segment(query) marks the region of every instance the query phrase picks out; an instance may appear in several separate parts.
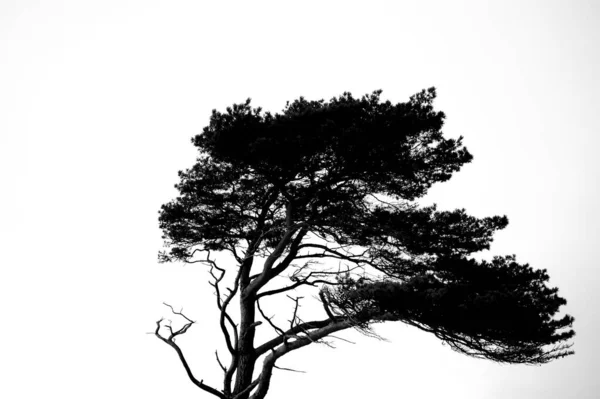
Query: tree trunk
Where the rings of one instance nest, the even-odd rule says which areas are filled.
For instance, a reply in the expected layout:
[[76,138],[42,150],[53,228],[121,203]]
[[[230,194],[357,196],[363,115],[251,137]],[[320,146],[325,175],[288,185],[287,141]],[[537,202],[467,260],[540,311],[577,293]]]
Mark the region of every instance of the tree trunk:
[[[240,335],[237,349],[239,354],[238,364],[233,394],[237,394],[242,391],[251,384],[256,361],[256,357],[254,345],[255,329],[255,312],[254,295],[248,297],[242,293],[240,296]],[[249,395],[249,391],[243,395],[238,399],[247,399]]]

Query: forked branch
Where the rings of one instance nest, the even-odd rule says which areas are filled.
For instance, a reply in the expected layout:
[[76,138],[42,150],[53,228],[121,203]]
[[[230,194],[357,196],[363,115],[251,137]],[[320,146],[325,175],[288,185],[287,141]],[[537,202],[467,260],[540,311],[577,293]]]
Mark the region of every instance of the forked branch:
[[165,303],[165,305],[169,307],[174,314],[181,316],[186,319],[187,323],[181,328],[174,332],[170,324],[165,326],[170,332],[169,336],[165,337],[160,334],[163,319],[162,318],[156,322],[157,326],[154,334],[161,340],[170,346],[175,350],[191,381],[197,386],[205,391],[214,395],[221,399],[227,399],[224,394],[220,392],[216,389],[203,383],[203,380],[198,380],[194,375],[180,347],[175,343],[174,338],[179,335],[184,334],[191,326],[194,322],[181,312],[176,312],[173,307]]

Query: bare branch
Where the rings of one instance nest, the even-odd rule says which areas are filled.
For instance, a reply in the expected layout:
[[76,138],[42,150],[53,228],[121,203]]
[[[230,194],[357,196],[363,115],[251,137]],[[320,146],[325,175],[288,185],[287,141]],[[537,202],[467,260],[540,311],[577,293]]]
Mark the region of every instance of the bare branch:
[[260,305],[260,301],[257,299],[256,301],[257,307],[259,311],[262,316],[272,327],[278,334],[283,335],[284,335],[284,331],[280,328],[277,326],[271,321],[273,317],[267,317],[263,311]]
[[188,322],[183,327],[178,330],[174,332],[171,326],[172,325],[166,325],[165,327],[169,329],[170,333],[168,340],[172,342],[176,336],[183,334],[189,329],[194,322],[182,313],[182,310],[178,312],[176,312],[172,306],[168,304],[163,302],[164,305],[170,308],[173,313],[177,315],[181,316],[187,320]]
[[[185,333],[193,321],[188,323],[181,329],[174,333],[170,327],[171,335],[167,338],[163,337],[160,333],[161,322],[165,319],[161,319],[156,322],[157,326],[154,334],[161,340],[173,348],[176,352],[190,380],[201,389],[214,395],[221,399],[227,399],[224,394],[214,388],[203,383],[203,380],[198,380],[194,375],[181,349],[174,341],[174,336]],[[179,314],[188,320],[189,320],[186,316],[182,315],[181,312],[172,312]],[[172,306],[168,305],[173,310]]]
[[194,323],[194,321],[190,319],[186,316],[183,313],[182,315],[183,308],[178,312],[176,312],[172,306],[164,302],[163,303],[164,305],[170,308],[173,313],[180,316],[184,317],[188,322],[193,323]]
[[357,344],[354,342],[337,336],[329,335],[329,337],[341,340],[342,341],[352,344]]
[[294,369],[281,367],[274,365],[274,368],[277,369],[287,371],[289,371],[301,373],[306,373],[305,371],[297,370]]
[[227,370],[220,360],[218,355],[218,351],[216,349],[215,352],[216,359],[220,367],[223,371],[224,372],[226,373],[226,369]]
[[293,314],[292,319],[289,320],[290,324],[290,329],[293,329],[294,327],[295,320],[298,319],[297,313],[299,306],[299,300],[304,298],[302,297],[298,297],[294,298],[290,297],[292,296],[286,295],[289,299],[291,299],[295,302],[295,306]]
[[[210,251],[208,251],[207,258],[203,261],[211,265],[209,272],[215,281],[211,285],[215,290],[217,301],[217,306],[220,311],[220,325],[228,350],[232,355],[235,353],[238,339],[238,333],[236,324],[227,312],[227,306],[236,293],[238,288],[241,269],[239,270],[234,283],[234,289],[230,291],[223,301],[222,299],[219,285],[225,276],[226,273],[225,269],[219,267],[214,260],[210,260]],[[228,322],[233,333],[234,337],[233,343],[226,324],[226,320]],[[217,276],[214,271],[215,269],[220,272],[220,276]]]

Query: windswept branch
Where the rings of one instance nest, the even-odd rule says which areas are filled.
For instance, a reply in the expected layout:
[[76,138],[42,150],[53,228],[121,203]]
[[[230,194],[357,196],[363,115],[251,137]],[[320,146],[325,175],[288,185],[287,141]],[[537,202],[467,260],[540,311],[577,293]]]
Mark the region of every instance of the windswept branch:
[[[305,331],[305,336],[298,337],[293,341],[289,341],[272,350],[270,354],[266,356],[261,373],[258,379],[259,380],[257,388],[255,392],[249,399],[263,399],[269,387],[273,369],[277,360],[286,354],[290,352],[318,341],[332,333],[349,328],[353,326],[353,322],[348,319],[341,319],[336,321],[330,321],[325,325],[312,331]],[[301,329],[302,331],[302,325],[297,325]],[[309,323],[302,323],[305,325]]]
[[275,348],[279,345],[285,343],[286,337],[294,336],[299,333],[323,328],[332,323],[351,322],[350,318],[340,316],[336,316],[332,319],[327,319],[323,320],[300,323],[285,331],[280,335],[258,346],[255,351],[257,357],[258,357]]
[[344,253],[325,245],[314,243],[308,243],[300,245],[299,250],[309,248],[314,248],[322,250],[322,252],[304,254],[296,256],[295,259],[318,258],[330,258],[348,261],[358,265],[365,264],[377,268],[377,265],[372,261],[374,260],[365,256],[369,251],[369,249],[365,249],[361,254]]
[[302,271],[307,267],[307,263],[297,270],[289,277],[294,283],[288,286],[262,292],[257,294],[257,298],[261,298],[266,296],[275,295],[285,292],[291,291],[303,285],[309,285],[307,286],[317,287],[317,284],[332,285],[339,285],[338,281],[333,281],[322,279],[311,279],[309,278],[318,276],[320,277],[333,276],[337,277],[348,273],[362,267],[358,266],[341,271],[342,270],[334,271],[309,271],[306,275],[302,275]]
[[280,288],[267,291],[258,294],[257,298],[279,294],[285,292],[292,291],[297,288],[303,285],[307,285],[315,287],[319,284],[335,285],[339,284],[337,282],[333,282],[328,280],[319,279],[309,280],[310,275],[305,278],[301,280],[296,281],[294,284]]

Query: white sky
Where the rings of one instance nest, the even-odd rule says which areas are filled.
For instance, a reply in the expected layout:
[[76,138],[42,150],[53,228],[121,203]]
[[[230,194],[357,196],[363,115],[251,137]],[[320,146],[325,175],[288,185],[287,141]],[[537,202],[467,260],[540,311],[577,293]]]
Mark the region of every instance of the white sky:
[[391,342],[368,339],[353,332],[342,335],[357,344],[338,342],[336,351],[320,345],[291,354],[280,365],[308,371],[304,374],[276,371],[269,397],[385,397],[486,399],[595,398],[600,389],[597,378],[600,328],[595,305],[599,303],[596,247],[599,240],[598,180],[599,110],[600,3],[592,1],[419,1],[303,2],[165,1],[25,1],[0,1],[0,240],[2,247],[0,358],[2,398],[122,398],[205,397],[188,380],[173,351],[150,334],[157,319],[166,314],[162,300],[183,308],[197,323],[181,341],[199,378],[217,386],[221,379],[212,352],[218,336],[206,272],[198,267],[156,264],[156,253],[162,246],[156,218],[159,207],[175,195],[176,172],[194,164],[195,150],[188,140],[207,124],[210,111],[252,97],[254,104],[275,112],[300,95],[325,100],[349,90],[357,96],[383,88],[383,98],[398,102],[428,86],[438,87],[437,108],[447,113],[446,135],[462,135],[475,160],[447,183],[433,189],[425,202],[437,202],[442,210],[463,207],[476,216],[508,214],[511,224],[497,235],[492,254],[516,254],[519,260],[550,271],[551,281],[570,302],[565,310],[576,317],[575,356],[540,367],[503,366],[458,355],[433,337],[400,324],[382,325],[377,331]]

